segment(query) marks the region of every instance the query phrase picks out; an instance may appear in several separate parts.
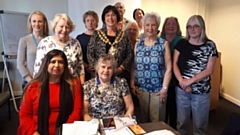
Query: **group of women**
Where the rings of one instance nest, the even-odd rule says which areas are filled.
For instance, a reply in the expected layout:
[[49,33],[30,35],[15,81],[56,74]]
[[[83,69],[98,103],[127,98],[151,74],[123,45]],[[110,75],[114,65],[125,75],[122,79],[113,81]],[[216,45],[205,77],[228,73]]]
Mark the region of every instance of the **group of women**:
[[126,26],[124,31],[117,28],[120,17],[118,10],[113,6],[109,5],[104,8],[101,19],[105,26],[101,29],[97,30],[99,17],[95,11],[87,11],[83,16],[83,21],[87,30],[75,39],[68,35],[74,30],[75,25],[66,14],[57,14],[51,23],[51,28],[54,34],[48,37],[48,24],[45,15],[39,11],[34,12],[29,15],[28,24],[30,34],[20,39],[18,57],[18,68],[24,80],[23,87],[25,88],[19,114],[20,118],[20,125],[18,131],[18,135],[32,134],[37,135],[54,134],[60,132],[62,124],[72,122],[78,120],[90,120],[93,118],[102,118],[112,116],[123,116],[134,115],[134,105],[132,100],[132,96],[138,96],[141,112],[140,122],[165,121],[175,128],[182,134],[189,134],[188,126],[191,110],[193,117],[193,129],[194,134],[206,134],[208,119],[208,111],[210,103],[209,93],[210,89],[210,74],[212,73],[217,56],[216,44],[207,38],[205,30],[205,24],[203,18],[199,15],[195,15],[189,18],[186,27],[187,31],[186,38],[182,38],[180,27],[177,18],[171,16],[165,20],[161,36],[158,36],[161,19],[157,13],[151,12],[145,14],[142,9],[138,9],[134,10],[133,17],[137,22],[129,22]]

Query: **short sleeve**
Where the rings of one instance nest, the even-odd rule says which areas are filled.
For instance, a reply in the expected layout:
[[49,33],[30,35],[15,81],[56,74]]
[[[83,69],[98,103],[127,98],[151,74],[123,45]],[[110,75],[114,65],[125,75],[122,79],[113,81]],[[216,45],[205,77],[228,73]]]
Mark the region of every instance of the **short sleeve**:
[[83,86],[83,100],[86,101],[91,102],[89,101],[91,93],[92,90],[90,89],[94,86],[93,82],[94,84],[94,80],[92,79],[90,80],[85,82]]
[[215,43],[212,41],[207,41],[208,46],[209,44],[210,50],[210,54],[211,52],[210,57],[214,57],[214,56],[218,57],[218,53]]
[[122,95],[123,97],[129,95],[130,93],[129,87],[127,83],[126,79],[122,78],[119,79],[120,83],[120,87],[119,87],[122,92]]

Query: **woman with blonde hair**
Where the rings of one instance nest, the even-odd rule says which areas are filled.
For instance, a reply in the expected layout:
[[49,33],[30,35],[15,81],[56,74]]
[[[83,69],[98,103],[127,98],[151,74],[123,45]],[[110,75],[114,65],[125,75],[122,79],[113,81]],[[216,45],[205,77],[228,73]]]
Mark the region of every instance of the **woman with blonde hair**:
[[39,43],[44,37],[48,36],[49,32],[47,19],[45,15],[40,11],[34,11],[29,15],[27,25],[29,34],[24,37],[21,38],[19,42],[18,52],[17,59],[17,67],[20,73],[23,78],[23,83],[22,87],[24,88],[27,83],[33,79],[34,64],[36,56],[37,48]]
[[[186,27],[186,39],[179,40],[175,48],[173,60],[173,67],[174,73],[178,81],[178,84],[175,88],[176,94],[177,116],[177,128],[181,135],[186,135],[190,134],[199,135],[205,135],[207,131],[210,102],[210,91],[211,87],[210,82],[210,75],[212,74],[218,55],[215,43],[207,37],[206,32],[205,23],[201,15],[193,15],[188,19]],[[193,133],[189,133],[190,113],[192,113],[193,127]]]
[[128,32],[131,42],[133,48],[134,48],[136,43],[138,39],[139,31],[138,26],[136,22],[130,22],[126,25],[125,30],[127,32]]
[[71,74],[79,79],[80,79],[80,83],[82,84],[85,82],[84,71],[84,66],[82,56],[82,51],[79,41],[69,36],[70,33],[74,30],[75,26],[75,25],[71,20],[67,14],[56,14],[53,20],[50,24],[51,24],[51,29],[53,30],[54,34],[54,35],[44,38],[39,44],[37,51],[36,58],[34,66],[34,74],[38,73],[40,67],[42,62],[42,60],[47,53],[48,52],[54,49],[57,49],[63,51],[67,57],[68,61],[68,67],[70,71]]

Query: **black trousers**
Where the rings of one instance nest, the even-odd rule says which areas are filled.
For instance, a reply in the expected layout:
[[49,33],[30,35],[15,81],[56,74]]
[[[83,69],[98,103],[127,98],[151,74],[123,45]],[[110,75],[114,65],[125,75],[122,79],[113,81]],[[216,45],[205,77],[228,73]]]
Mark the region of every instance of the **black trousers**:
[[176,103],[176,99],[175,86],[176,86],[178,82],[174,75],[173,75],[169,86],[167,100],[166,106],[166,110],[165,123],[168,123],[172,128],[177,129],[176,127],[177,125],[177,114]]

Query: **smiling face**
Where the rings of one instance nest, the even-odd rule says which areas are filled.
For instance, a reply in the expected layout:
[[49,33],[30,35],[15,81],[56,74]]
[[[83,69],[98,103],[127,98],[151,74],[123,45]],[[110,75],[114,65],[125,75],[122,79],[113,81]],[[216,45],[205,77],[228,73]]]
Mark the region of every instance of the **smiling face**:
[[136,39],[138,36],[138,27],[136,23],[132,23],[127,29],[127,31],[131,39]]
[[166,23],[165,28],[164,27],[165,34],[177,34],[177,23],[175,19],[173,18],[169,18]]
[[111,27],[116,26],[117,22],[117,16],[111,9],[109,12],[105,14],[105,22],[106,26],[107,26]]
[[200,38],[202,29],[198,23],[197,23],[196,19],[192,19],[194,20],[190,20],[188,23],[187,27],[187,31],[191,39],[192,38]]
[[157,21],[153,18],[148,18],[145,20],[144,27],[144,32],[146,35],[146,37],[156,36],[158,31]]
[[101,63],[98,64],[98,71],[97,71],[99,79],[104,82],[110,82],[111,79],[113,75],[113,66],[112,66],[110,61],[106,60],[108,61],[105,61]]
[[64,71],[64,65],[63,58],[59,55],[54,57],[50,60],[50,61],[48,65],[48,72],[50,77],[58,78],[61,77],[61,76]]
[[138,22],[142,21],[143,16],[144,16],[141,10],[137,10],[135,13],[135,20]]
[[85,20],[85,26],[88,30],[92,30],[91,31],[96,29],[97,27],[97,21],[93,16],[89,15],[88,15]]
[[55,35],[57,39],[65,41],[68,40],[70,32],[70,28],[65,20],[61,19],[58,20],[60,21],[58,21],[54,30]]
[[43,32],[43,27],[45,22],[44,21],[43,16],[37,14],[33,14],[31,17],[31,25],[34,33],[35,32]]

